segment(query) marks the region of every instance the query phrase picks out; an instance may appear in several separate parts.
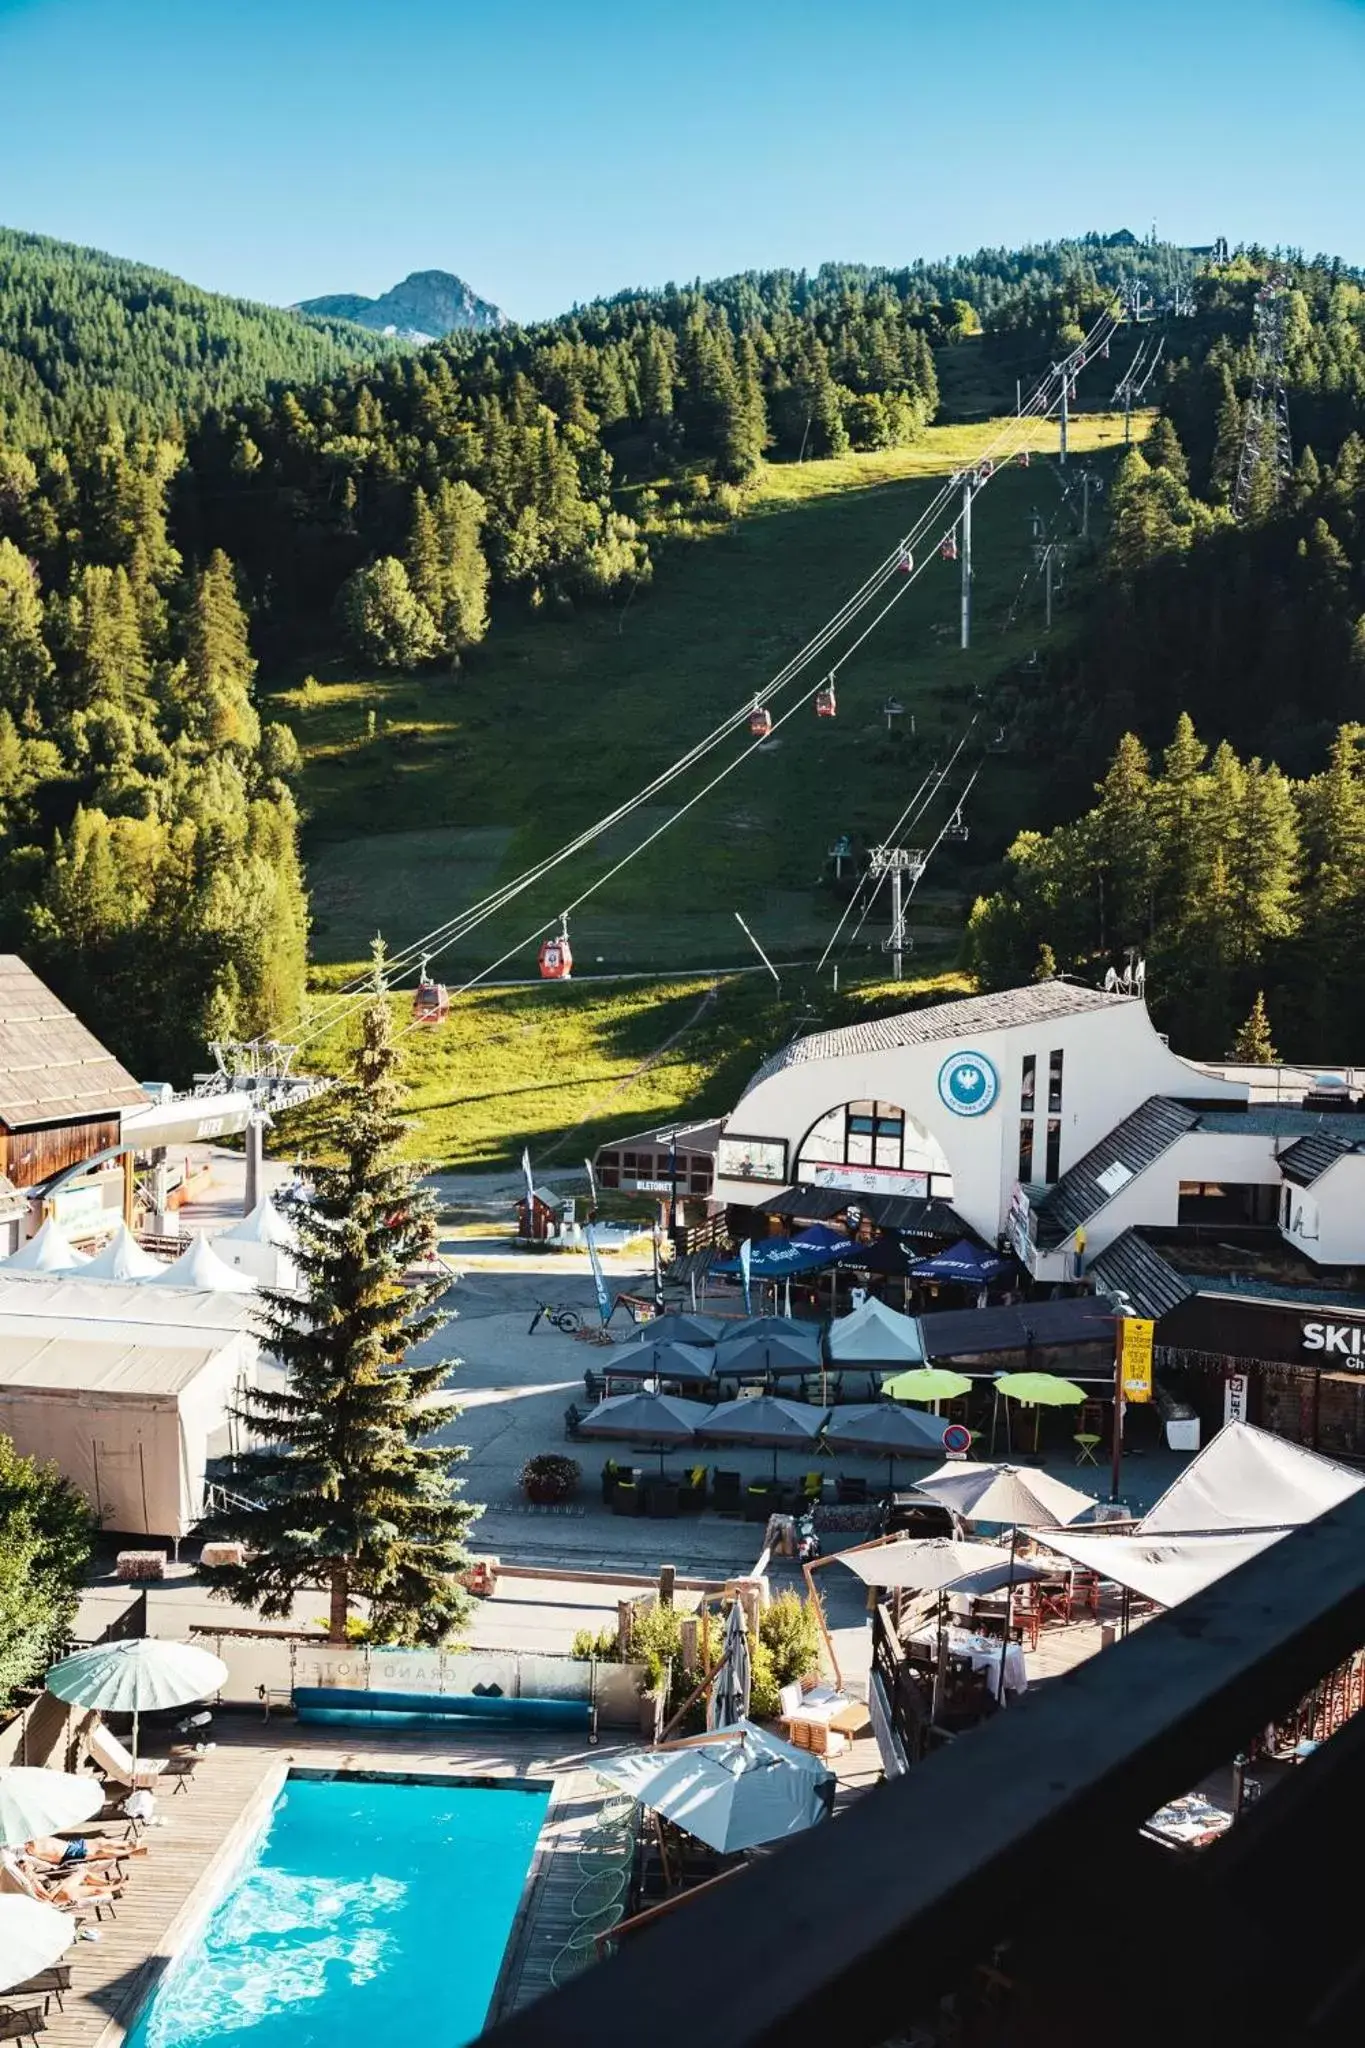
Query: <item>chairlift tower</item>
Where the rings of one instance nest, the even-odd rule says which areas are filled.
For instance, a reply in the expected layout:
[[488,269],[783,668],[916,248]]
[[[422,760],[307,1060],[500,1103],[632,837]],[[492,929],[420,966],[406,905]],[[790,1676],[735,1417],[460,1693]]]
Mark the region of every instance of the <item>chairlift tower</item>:
[[1269,476],[1272,502],[1278,502],[1292,472],[1292,450],[1284,376],[1285,330],[1288,291],[1281,280],[1271,279],[1258,293],[1253,316],[1255,367],[1253,387],[1244,412],[1243,435],[1232,499],[1233,516],[1244,518],[1248,511],[1257,474],[1264,468]]
[[882,948],[892,954],[893,979],[900,981],[903,977],[903,956],[913,943],[907,939],[905,885],[907,878],[912,889],[928,865],[925,851],[882,844],[871,849],[869,861],[870,871],[874,876],[889,874],[891,882],[892,922],[890,934]]
[[1054,591],[1054,572],[1065,566],[1066,556],[1065,546],[1055,541],[1049,541],[1035,548],[1035,561],[1043,571],[1045,596],[1045,628],[1050,631],[1053,621]]

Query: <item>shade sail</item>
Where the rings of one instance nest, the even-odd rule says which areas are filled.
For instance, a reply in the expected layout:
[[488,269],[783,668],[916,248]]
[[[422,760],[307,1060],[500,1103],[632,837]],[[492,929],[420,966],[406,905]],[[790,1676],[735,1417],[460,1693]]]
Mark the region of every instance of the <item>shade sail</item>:
[[87,1262],[85,1256],[77,1252],[62,1229],[49,1217],[44,1220],[32,1238],[2,1263],[4,1272],[59,1273],[83,1268]]
[[692,1441],[699,1426],[712,1411],[708,1403],[657,1393],[637,1391],[606,1400],[584,1414],[578,1424],[579,1435],[623,1438],[628,1437],[643,1443],[678,1444]]
[[640,1340],[645,1343],[702,1346],[714,1345],[732,1326],[719,1317],[681,1312],[673,1312],[654,1318],[640,1326]]
[[141,1247],[127,1225],[121,1221],[115,1231],[100,1251],[83,1264],[80,1275],[83,1280],[97,1279],[128,1282],[151,1278],[166,1269],[163,1263]]
[[598,1774],[720,1853],[731,1853],[783,1839],[820,1822],[829,1811],[834,1777],[820,1760],[746,1721],[683,1749],[636,1752],[595,1764]]
[[998,1575],[998,1583],[1004,1583],[1010,1570],[1010,1552],[997,1546],[951,1538],[909,1539],[835,1554],[835,1561],[847,1567],[869,1585],[937,1593],[954,1587],[984,1592],[992,1587],[975,1585],[976,1579]]
[[0,1845],[13,1846],[79,1826],[91,1819],[104,1803],[104,1789],[94,1775],[20,1766],[0,1767]]
[[1142,1533],[1283,1527],[1309,1521],[1362,1489],[1365,1477],[1297,1444],[1244,1423],[1228,1423],[1189,1463],[1141,1522]]
[[1083,1389],[1062,1377],[1043,1372],[997,1374],[995,1384],[999,1393],[1024,1405],[1047,1406],[1079,1405],[1088,1398]]
[[1047,1548],[1164,1607],[1175,1606],[1268,1548],[1286,1533],[1282,1528],[1239,1533],[1203,1533],[1164,1537],[1129,1534],[1109,1536],[1069,1530],[1039,1532],[1037,1540]]
[[837,1365],[862,1363],[906,1366],[924,1363],[924,1351],[916,1321],[891,1309],[874,1297],[870,1297],[849,1315],[835,1320],[829,1329],[828,1344],[831,1360]]
[[1096,1505],[1093,1498],[1037,1469],[1004,1464],[948,1462],[938,1471],[916,1482],[916,1489],[963,1519],[1015,1525],[1065,1526]]
[[168,1265],[160,1267],[156,1275],[146,1281],[146,1285],[210,1291],[243,1293],[256,1291],[256,1280],[219,1259],[204,1236],[196,1236],[184,1252]]
[[677,1343],[644,1343],[618,1347],[602,1365],[603,1376],[610,1378],[658,1378],[683,1383],[703,1384],[715,1377],[715,1354],[711,1347]]
[[229,1673],[223,1660],[198,1646],[165,1639],[141,1638],[100,1645],[77,1652],[48,1670],[45,1681],[46,1689],[65,1702],[105,1712],[139,1713],[186,1705],[216,1693]]
[[943,1423],[914,1409],[903,1408],[887,1402],[854,1404],[832,1408],[826,1430],[826,1439],[837,1448],[872,1451],[890,1455],[942,1457],[943,1449]]
[[0,1992],[7,1991],[59,1961],[76,1935],[76,1919],[54,1906],[19,1894],[0,1895]]
[[987,1284],[1012,1268],[1013,1261],[992,1253],[964,1238],[945,1250],[918,1262],[910,1269],[912,1277],[953,1282],[977,1286]]
[[718,1376],[818,1371],[822,1362],[819,1329],[784,1318],[767,1317],[753,1319],[740,1325],[716,1347],[715,1365]]
[[750,1441],[755,1443],[796,1446],[810,1442],[819,1432],[827,1413],[823,1407],[789,1401],[772,1395],[721,1403],[712,1408],[700,1427],[699,1435],[714,1440]]
[[973,1382],[970,1378],[943,1367],[925,1366],[910,1369],[882,1383],[883,1394],[893,1399],[913,1402],[950,1400],[971,1392]]

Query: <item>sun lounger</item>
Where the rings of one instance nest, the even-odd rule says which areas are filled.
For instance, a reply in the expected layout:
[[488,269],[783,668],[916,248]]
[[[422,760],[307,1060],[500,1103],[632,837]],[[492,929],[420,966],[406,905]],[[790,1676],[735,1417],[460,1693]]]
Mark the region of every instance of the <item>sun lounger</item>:
[[29,2009],[14,2009],[0,2004],[0,2042],[33,2039],[36,2048],[36,2035],[46,2027],[46,2021],[41,2010],[36,2007]]
[[83,1916],[82,1909],[93,1909],[98,1919],[107,1904],[112,1914],[115,1900],[122,1896],[123,1886],[103,1881],[66,1879],[46,1884],[37,1872],[27,1866],[10,1850],[0,1850],[0,1893],[19,1894],[56,1907],[80,1921]]
[[131,1753],[104,1723],[97,1722],[88,1733],[87,1746],[89,1754],[104,1777],[131,1790],[156,1790],[165,1782],[173,1782],[175,1791],[181,1791],[203,1758],[204,1751],[196,1750],[162,1759],[139,1757],[135,1767]]
[[42,1996],[44,2016],[49,2012],[52,1999],[56,1999],[59,2012],[64,2010],[64,1992],[71,1988],[71,1965],[59,1963],[37,1973],[20,1984],[11,1987],[4,1995],[3,2003],[7,2006],[12,1999]]

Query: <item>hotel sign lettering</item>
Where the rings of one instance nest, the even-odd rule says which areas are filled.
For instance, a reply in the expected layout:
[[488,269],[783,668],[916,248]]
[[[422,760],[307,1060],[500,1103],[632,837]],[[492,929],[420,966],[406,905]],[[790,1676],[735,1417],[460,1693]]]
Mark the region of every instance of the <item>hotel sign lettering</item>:
[[1365,1325],[1312,1321],[1305,1321],[1302,1326],[1302,1350],[1342,1359],[1350,1370],[1365,1371]]

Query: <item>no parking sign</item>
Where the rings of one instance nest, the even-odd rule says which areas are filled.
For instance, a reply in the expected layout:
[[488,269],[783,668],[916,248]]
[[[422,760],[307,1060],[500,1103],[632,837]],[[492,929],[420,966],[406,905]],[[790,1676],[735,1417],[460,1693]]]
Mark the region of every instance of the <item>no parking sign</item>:
[[951,1423],[945,1427],[942,1437],[943,1447],[948,1458],[953,1459],[965,1458],[970,1449],[972,1438],[971,1430],[959,1423]]

